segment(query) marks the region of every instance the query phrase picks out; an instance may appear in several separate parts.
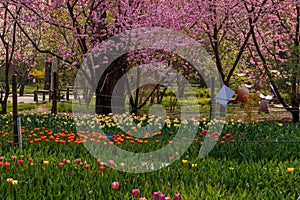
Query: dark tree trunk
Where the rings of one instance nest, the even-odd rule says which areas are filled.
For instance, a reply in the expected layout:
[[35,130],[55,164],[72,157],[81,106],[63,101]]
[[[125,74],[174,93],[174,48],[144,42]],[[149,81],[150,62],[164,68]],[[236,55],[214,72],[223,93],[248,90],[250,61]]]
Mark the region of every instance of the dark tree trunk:
[[299,106],[299,102],[298,104],[297,100],[293,100],[292,103],[292,110],[290,111],[292,115],[292,119],[294,123],[299,122],[299,113],[300,115]]
[[7,112],[7,101],[2,101],[1,104],[1,114],[6,114]]
[[22,82],[19,89],[19,96],[24,96],[25,84],[26,83]]
[[125,92],[126,90],[125,83],[121,84],[123,87],[116,90],[113,98],[112,99],[113,92],[114,90],[116,85],[122,76],[126,73],[127,69],[126,56],[122,56],[111,64],[105,71],[99,81],[96,90],[96,109],[95,107],[96,114],[102,114],[106,115],[113,112],[114,110],[114,114],[118,114],[126,112],[125,111]]
[[51,76],[51,63],[46,63],[45,67],[45,71],[44,86],[44,90],[50,90]]

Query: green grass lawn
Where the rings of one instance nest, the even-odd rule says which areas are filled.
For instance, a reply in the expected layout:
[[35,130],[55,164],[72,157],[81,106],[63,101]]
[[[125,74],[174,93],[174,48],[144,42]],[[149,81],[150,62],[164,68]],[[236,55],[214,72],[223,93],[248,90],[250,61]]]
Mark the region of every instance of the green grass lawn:
[[[22,112],[21,111],[31,110],[35,109],[44,104],[44,102],[34,103],[27,103],[19,102],[18,105],[18,111]],[[13,108],[13,106],[11,102],[9,100],[7,106],[7,112],[9,112],[7,113],[12,112]]]

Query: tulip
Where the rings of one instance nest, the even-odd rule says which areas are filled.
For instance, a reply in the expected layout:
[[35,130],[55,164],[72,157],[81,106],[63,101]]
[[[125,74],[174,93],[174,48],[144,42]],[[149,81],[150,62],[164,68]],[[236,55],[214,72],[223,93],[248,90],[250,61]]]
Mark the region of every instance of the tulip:
[[114,168],[115,164],[113,160],[109,160],[109,164],[112,168],[113,166]]
[[1,161],[0,163],[0,167],[2,167],[3,163]]
[[189,161],[187,160],[182,160],[182,163],[185,164]]
[[0,161],[3,161],[4,159],[4,157],[2,155],[0,158]]
[[18,161],[18,163],[19,165],[23,165],[24,163],[24,159],[23,161],[22,159]]
[[163,194],[159,194],[159,200],[165,200],[165,195]]
[[119,182],[112,182],[111,186],[113,190],[114,189],[119,189],[119,184],[120,186]]
[[171,198],[169,197],[165,197],[165,199],[163,200],[171,200]]
[[17,185],[18,184],[18,180],[13,180],[12,183],[13,185]]
[[125,164],[124,163],[120,163],[120,167],[123,168],[125,167]]
[[29,161],[30,163],[33,162],[33,158],[29,158]]
[[60,168],[61,167],[62,168],[64,164],[63,162],[62,162],[58,164]]
[[76,158],[75,161],[76,163],[80,163],[81,161],[81,159],[80,158]]
[[62,163],[66,163],[66,159],[64,159],[63,158]]
[[104,171],[105,169],[104,165],[101,165],[99,169],[100,171]]
[[67,165],[68,164],[71,164],[71,161],[70,160],[66,160]]
[[181,194],[175,194],[174,196],[174,200],[181,200]]
[[288,168],[288,172],[291,173],[293,173],[295,169],[293,168]]
[[46,166],[50,165],[49,164],[49,161],[45,161],[42,163]]
[[17,156],[13,156],[15,155],[11,156],[11,158],[13,161],[16,160]]
[[8,168],[8,166],[9,168],[11,164],[10,163],[10,162],[6,162],[5,161],[4,166]]
[[20,155],[20,159],[23,160],[24,159],[24,155]]
[[10,185],[12,183],[13,179],[11,178],[7,178],[7,181]]
[[140,195],[140,190],[138,189],[133,189],[132,191],[132,195],[135,196],[135,197]]
[[144,197],[140,197],[142,198],[139,198],[139,200],[148,200]]
[[154,200],[159,200],[159,196],[160,192],[153,192],[153,196]]
[[197,167],[197,164],[191,164],[191,168]]

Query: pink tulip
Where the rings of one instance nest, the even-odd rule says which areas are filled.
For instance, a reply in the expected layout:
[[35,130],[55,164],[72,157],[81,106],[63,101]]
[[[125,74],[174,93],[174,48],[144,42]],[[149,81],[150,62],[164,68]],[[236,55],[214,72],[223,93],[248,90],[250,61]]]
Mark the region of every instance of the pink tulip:
[[3,161],[4,159],[4,157],[2,155],[0,158],[0,161]]
[[63,158],[62,163],[66,163],[66,159],[64,159]]
[[33,158],[29,158],[29,162],[32,163],[33,162]]
[[140,190],[138,189],[133,189],[132,191],[132,195],[135,196],[135,197],[140,195]]
[[17,156],[13,156],[15,155],[11,156],[11,158],[13,161],[16,160]]
[[163,194],[159,194],[159,200],[165,200],[165,195]]
[[171,198],[169,197],[165,197],[165,200],[171,200]]
[[18,163],[19,165],[23,165],[24,164],[24,160],[19,160]]
[[113,190],[114,189],[119,189],[119,184],[120,186],[119,182],[112,182],[111,186]]
[[23,160],[24,159],[24,155],[20,155],[20,159]]
[[80,158],[76,158],[75,161],[76,163],[80,163],[81,161],[81,159]]
[[179,194],[175,194],[174,196],[174,200],[181,200],[181,195]]
[[114,168],[115,164],[113,160],[109,160],[109,164],[112,168],[113,166]]
[[139,200],[148,200],[144,197],[140,197],[142,198],[139,198]]
[[64,164],[64,162],[63,164],[62,162],[58,164],[60,168],[61,167],[62,168]]
[[9,168],[11,164],[9,162],[5,162],[4,165],[4,166],[8,168],[8,166]]
[[84,167],[85,168],[87,169],[91,166],[89,164],[85,164]]
[[101,162],[98,158],[97,161],[97,163],[100,163]]
[[160,192],[153,192],[153,196],[154,200],[159,200],[159,198]]

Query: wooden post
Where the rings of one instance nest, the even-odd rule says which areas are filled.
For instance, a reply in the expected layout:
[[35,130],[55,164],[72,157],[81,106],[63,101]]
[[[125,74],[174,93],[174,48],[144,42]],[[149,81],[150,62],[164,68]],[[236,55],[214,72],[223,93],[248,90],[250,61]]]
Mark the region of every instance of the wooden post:
[[66,96],[66,100],[69,101],[69,95],[70,91],[69,87],[67,87]]
[[34,92],[34,101],[38,102],[38,93],[36,89]]
[[57,90],[58,89],[57,85],[58,87],[57,82],[57,72],[53,72],[53,91],[52,98],[53,96],[52,101],[52,109],[51,113],[55,115],[57,114],[57,103],[58,99]]
[[18,110],[17,93],[17,79],[16,81],[17,76],[15,73],[12,77],[12,93],[13,97],[12,102],[13,100],[13,120],[14,136],[14,145],[15,147],[19,147],[19,143],[18,128]]
[[211,96],[210,111],[210,118],[211,120],[215,118],[215,99],[214,101],[215,95],[215,82],[214,77],[211,77]]

